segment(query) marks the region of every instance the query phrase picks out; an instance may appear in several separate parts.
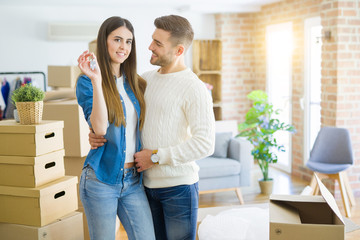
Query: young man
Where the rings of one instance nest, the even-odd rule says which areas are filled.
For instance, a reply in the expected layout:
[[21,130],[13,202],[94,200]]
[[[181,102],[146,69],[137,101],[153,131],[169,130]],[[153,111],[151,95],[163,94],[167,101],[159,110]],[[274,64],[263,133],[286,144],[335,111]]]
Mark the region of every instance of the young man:
[[156,239],[167,239],[171,240],[186,239],[195,239],[196,235],[198,200],[198,172],[199,168],[195,161],[212,154],[214,149],[215,133],[214,129],[215,124],[211,97],[204,84],[185,64],[185,53],[192,43],[194,33],[188,20],[179,16],[171,15],[157,18],[154,22],[156,29],[153,34],[153,40],[149,47],[152,52],[150,63],[161,67],[157,70],[146,72],[142,77],[148,82],[145,94],[146,110],[144,127],[142,132],[143,150],[134,154],[137,168],[139,172],[144,171],[144,185],[151,209],[154,224]]

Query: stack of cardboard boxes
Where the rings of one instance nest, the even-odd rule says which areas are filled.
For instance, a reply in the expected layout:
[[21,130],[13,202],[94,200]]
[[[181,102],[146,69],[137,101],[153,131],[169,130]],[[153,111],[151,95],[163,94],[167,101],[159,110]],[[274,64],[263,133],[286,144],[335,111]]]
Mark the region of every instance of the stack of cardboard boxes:
[[78,207],[76,188],[78,181],[77,176],[65,176],[64,164],[63,121],[43,121],[39,124],[33,125],[22,125],[12,120],[0,121],[0,228],[0,235],[2,240],[19,239],[56,239],[60,240],[83,239],[83,226],[82,213],[76,211]]
[[[65,173],[68,175],[74,175],[80,177],[85,159],[90,149],[90,146],[88,140],[89,128],[84,116],[82,109],[78,104],[76,99],[75,92],[76,81],[81,71],[77,66],[48,66],[48,85],[52,87],[54,90],[46,93],[46,97],[44,101],[43,119],[50,120],[60,120],[64,121],[64,141],[65,155],[64,159],[65,167]],[[89,239],[86,217],[84,213],[84,226],[85,239]],[[85,213],[79,197],[79,189],[77,189],[77,195],[79,207],[79,211]]]
[[[50,92],[47,92],[44,101],[43,119],[52,120],[60,120],[64,121],[64,141],[65,155],[64,159],[65,167],[65,174],[78,176],[80,178],[84,162],[88,153],[90,150],[90,145],[88,140],[89,128],[84,116],[82,109],[78,104],[76,99],[75,92],[77,78],[81,74],[81,70],[76,66],[48,66],[48,86],[52,87],[54,90]],[[84,213],[83,221],[84,223],[84,240],[90,240],[87,222],[85,214]],[[96,53],[96,40],[89,42],[89,51]],[[82,204],[79,197],[79,188],[77,192],[78,196],[79,211],[85,213]],[[118,218],[116,224],[117,225],[116,229],[118,229],[120,225]],[[118,230],[117,232],[116,240],[120,238]]]
[[48,66],[48,85],[56,89],[50,92],[46,92],[46,96],[44,100],[43,119],[48,120],[60,120],[64,121],[64,137],[65,157],[83,157],[87,155],[90,149],[90,146],[88,140],[89,127],[85,120],[81,107],[78,105],[75,94],[75,87],[77,78],[81,72],[77,66]]

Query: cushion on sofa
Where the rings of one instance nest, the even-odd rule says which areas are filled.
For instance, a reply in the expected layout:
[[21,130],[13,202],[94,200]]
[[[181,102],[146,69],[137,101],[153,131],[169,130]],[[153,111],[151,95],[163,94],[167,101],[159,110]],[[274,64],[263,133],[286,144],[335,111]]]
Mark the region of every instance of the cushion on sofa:
[[200,168],[199,175],[200,178],[209,178],[227,176],[233,175],[237,175],[240,173],[241,165],[239,161],[233,159],[225,158],[221,158],[207,157],[196,161]]
[[228,148],[230,140],[232,136],[232,133],[230,132],[217,132],[215,136],[215,149],[213,155],[211,155],[211,157],[226,158],[227,156]]

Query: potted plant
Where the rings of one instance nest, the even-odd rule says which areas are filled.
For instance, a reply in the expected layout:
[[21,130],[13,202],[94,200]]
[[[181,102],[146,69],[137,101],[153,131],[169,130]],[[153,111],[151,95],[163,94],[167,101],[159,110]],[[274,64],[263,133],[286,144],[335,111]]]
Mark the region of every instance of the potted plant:
[[[246,97],[254,103],[248,111],[245,118],[245,122],[238,124],[239,133],[238,136],[246,137],[254,147],[251,153],[257,161],[262,173],[262,179],[258,179],[262,193],[269,194],[272,192],[272,178],[269,177],[269,164],[276,163],[278,159],[276,151],[280,151],[284,152],[285,150],[284,146],[278,143],[273,134],[279,131],[287,131],[293,133],[295,132],[295,128],[291,125],[282,122],[275,116],[279,114],[280,109],[274,110],[272,104],[268,102],[268,96],[264,91],[256,90],[249,93]],[[266,185],[270,185],[268,190],[264,189]]]
[[30,84],[26,84],[20,87],[13,91],[11,98],[15,104],[17,109],[20,121],[20,124],[31,124],[40,123],[42,119],[43,104],[43,100],[45,96],[45,94],[41,89],[34,86]]

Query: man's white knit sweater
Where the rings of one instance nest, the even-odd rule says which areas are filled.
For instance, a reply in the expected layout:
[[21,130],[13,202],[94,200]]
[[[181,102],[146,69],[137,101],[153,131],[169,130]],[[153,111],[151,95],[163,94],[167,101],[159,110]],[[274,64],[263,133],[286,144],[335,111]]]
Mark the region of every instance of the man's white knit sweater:
[[146,110],[145,121],[142,133],[143,148],[153,150],[157,149],[160,158],[159,165],[155,165],[144,172],[144,186],[151,188],[159,188],[193,184],[199,180],[198,172],[199,168],[195,161],[212,154],[214,150],[215,134],[215,123],[213,111],[212,99],[203,82],[188,68],[182,71],[166,74],[160,74],[156,70],[144,73],[142,77],[147,81],[147,86],[145,94]]

